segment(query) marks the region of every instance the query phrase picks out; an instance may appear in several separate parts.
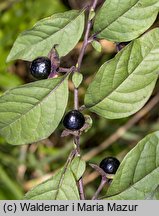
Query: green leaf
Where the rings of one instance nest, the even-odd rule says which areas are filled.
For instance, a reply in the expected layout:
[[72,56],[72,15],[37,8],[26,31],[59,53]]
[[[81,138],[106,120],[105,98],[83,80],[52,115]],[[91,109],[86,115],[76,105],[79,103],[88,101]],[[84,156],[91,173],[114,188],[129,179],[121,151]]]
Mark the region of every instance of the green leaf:
[[90,115],[84,115],[85,119],[85,123],[86,127],[84,131],[85,133],[91,129],[93,125],[93,121]]
[[154,192],[153,197],[154,201],[155,199],[158,200],[159,200],[159,185]]
[[16,60],[14,59],[32,60],[39,56],[47,56],[52,47],[56,44],[58,44],[57,49],[59,56],[64,56],[73,49],[80,39],[83,32],[84,26],[84,12],[79,13],[79,11],[72,10],[67,12],[56,14],[52,16],[39,21],[33,28],[20,34],[15,42],[7,59],[7,61]]
[[8,143],[16,145],[27,144],[41,140],[48,137],[57,127],[64,113],[67,104],[68,98],[68,81],[66,76],[62,77],[33,82],[10,90],[0,97],[0,134],[6,139]]
[[25,195],[24,199],[29,200],[79,200],[79,195],[78,190],[74,176],[69,167],[66,169],[64,168],[57,172],[53,177],[41,184],[37,186],[30,191]]
[[122,0],[106,0],[96,17],[94,27],[94,33],[98,32],[97,38],[104,38],[113,41],[120,42],[129,41],[136,38],[146,31],[153,23],[155,20],[157,16],[159,7],[159,1],[157,0],[126,0],[128,1]]
[[95,17],[95,13],[94,9],[91,9],[90,13],[89,14],[88,20],[90,21],[91,20]]
[[72,77],[72,81],[76,89],[77,88],[78,88],[82,82],[83,80],[83,75],[82,74],[78,72],[74,72]]
[[98,52],[101,52],[102,51],[102,47],[100,43],[99,42],[94,40],[91,44],[92,44],[93,48]]
[[94,112],[106,118],[114,119],[126,117],[131,115],[141,109],[146,102],[149,98],[153,90],[157,80],[158,76],[157,74],[159,66],[159,29],[157,28],[152,30],[140,38],[132,42],[121,51],[111,60],[102,65],[102,66],[97,73],[93,81],[89,86],[85,98],[85,106]]
[[79,157],[75,157],[71,164],[71,170],[73,173],[77,181],[79,180],[85,171],[86,167],[86,164],[84,160],[83,160]]
[[159,186],[157,186],[157,188],[153,191],[149,192],[151,193],[149,194],[144,198],[147,200],[159,200]]
[[118,170],[107,192],[107,199],[118,200],[128,200],[126,199],[135,200],[140,200],[147,199],[150,194],[154,191],[156,191],[156,189],[159,185],[159,156],[158,158],[159,152],[159,130],[147,136],[137,144],[137,146],[128,153],[120,165]]

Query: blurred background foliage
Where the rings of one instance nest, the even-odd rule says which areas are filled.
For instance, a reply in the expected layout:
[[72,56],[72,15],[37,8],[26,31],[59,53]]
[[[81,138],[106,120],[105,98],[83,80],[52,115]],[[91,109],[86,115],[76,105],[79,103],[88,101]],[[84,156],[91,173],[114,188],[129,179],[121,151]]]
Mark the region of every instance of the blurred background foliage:
[[[0,199],[22,199],[24,193],[29,190],[34,186],[48,178],[58,169],[63,166],[73,145],[71,137],[60,138],[63,127],[61,123],[56,131],[47,139],[38,143],[22,146],[12,146],[6,143],[4,139],[0,136]],[[34,81],[29,72],[29,63],[19,60],[6,64],[6,58],[13,44],[19,33],[33,26],[38,20],[58,12],[62,12],[71,9],[79,9],[87,5],[91,0],[86,1],[80,0],[53,0],[26,0],[0,0],[0,94],[10,88],[32,81]],[[109,120],[101,118],[95,114],[86,111],[85,114],[89,114],[93,120],[93,125],[91,129],[81,137],[81,144],[82,154],[88,162],[99,164],[102,159],[107,156],[115,156],[121,161],[126,153],[141,139],[147,134],[155,130],[159,130],[159,114],[158,116],[159,100],[157,96],[154,106],[149,100],[151,105],[147,104],[149,109],[143,115],[142,112],[129,118],[117,120]],[[80,89],[80,103],[82,106],[85,91],[93,77],[94,73],[97,71],[101,64],[113,57],[116,53],[116,47],[114,43],[105,40],[101,40],[102,50],[101,54],[95,51],[91,45],[87,48],[85,57],[83,62],[82,71],[84,75],[84,81]],[[93,195],[100,181],[98,174],[90,168],[88,163],[84,178],[85,188],[88,200]],[[64,67],[75,65],[81,46],[81,41],[75,48],[66,56],[61,59],[61,65]],[[72,109],[73,105],[73,86],[70,80],[69,86],[70,90],[70,96],[67,110]],[[157,94],[159,87],[158,82],[153,93],[152,98]],[[158,26],[158,18],[154,24]],[[99,0],[99,6],[104,1]],[[106,186],[102,193],[105,194]],[[124,128],[125,133],[122,132]]]

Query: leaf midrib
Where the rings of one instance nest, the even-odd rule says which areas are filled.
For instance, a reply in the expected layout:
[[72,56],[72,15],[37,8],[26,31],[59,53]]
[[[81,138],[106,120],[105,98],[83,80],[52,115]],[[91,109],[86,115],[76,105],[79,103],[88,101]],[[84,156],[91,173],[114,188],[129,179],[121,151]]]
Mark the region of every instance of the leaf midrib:
[[99,31],[97,33],[97,37],[98,35],[99,34],[111,25],[115,22],[121,17],[129,11],[134,7],[137,5],[140,0],[139,0],[135,3],[134,4],[132,7],[125,11],[118,17],[114,20],[104,27]]
[[[61,31],[66,28],[70,25],[79,17],[83,14],[83,12],[78,14],[77,14],[75,18],[69,22],[64,27],[59,29],[59,30],[45,38],[46,39],[42,39],[35,44],[35,46],[39,45],[39,44],[43,43],[47,40],[48,40],[52,37],[59,33]],[[31,31],[36,31],[41,32],[38,30],[36,30],[36,26],[33,27],[33,28],[25,32],[28,33]],[[23,52],[21,51],[27,49],[25,47],[20,51]],[[26,34],[22,35],[22,36],[26,36],[24,35]],[[29,45],[32,46],[32,44]],[[45,24],[40,24],[43,25]]]
[[62,171],[61,172],[61,173],[60,177],[61,175],[60,180],[58,183],[55,196],[55,200],[56,200],[59,193],[60,188],[64,181],[65,175],[67,171],[67,167],[65,169],[64,167]]
[[[141,157],[142,153],[144,153],[147,146],[148,145],[152,145],[151,140],[151,136],[149,135],[148,134],[147,138],[144,143],[140,144],[141,146],[142,147],[138,146],[138,149],[142,148],[142,150],[140,150],[138,157],[137,161],[136,159],[136,163],[135,165],[132,179],[134,180],[135,175],[136,171],[137,168]],[[121,195],[119,194],[123,193],[128,190],[132,188],[130,187],[133,187],[145,178],[150,175],[158,169],[159,169],[159,165],[158,167],[156,163],[155,163],[155,167],[148,173],[146,174],[142,177],[136,181],[128,187],[124,189],[122,190],[124,191],[119,192],[114,195],[112,195],[112,197],[114,196]],[[156,148],[157,150],[157,145],[155,145],[155,160],[156,162],[156,158],[158,157],[156,157],[157,153]],[[157,135],[153,135],[157,138],[158,138]],[[121,174],[122,176],[122,173],[124,169],[122,169]],[[131,156],[131,152],[130,154],[128,153],[129,156]],[[141,140],[140,142],[142,142]],[[135,151],[134,152],[135,154]]]
[[[43,192],[39,193],[35,195],[30,196],[29,200],[30,199],[35,199],[35,198],[45,194],[50,193],[55,191],[56,194],[58,189],[59,192],[60,190],[64,192],[65,191],[61,188],[57,188],[59,187],[53,189],[49,190],[51,189],[46,190]],[[63,183],[63,185],[67,186],[71,188],[71,186]],[[76,195],[76,191],[75,193],[74,188],[71,189],[73,190],[75,195]],[[54,179],[52,179],[49,181],[53,180],[54,181],[58,181]],[[53,200],[56,200],[57,196],[56,198]]]
[[[18,44],[22,44],[23,46],[24,47],[19,50],[21,51],[17,50],[19,51],[14,54],[12,54],[12,52],[13,48],[11,51],[6,61],[8,62],[12,60],[15,60],[20,53],[21,53],[22,57],[24,53],[22,52],[25,52],[26,49],[28,49],[28,47],[35,45],[34,47],[45,42],[45,41],[50,39],[50,37],[55,36],[60,31],[64,29],[69,25],[71,24],[84,13],[84,9],[81,13],[77,14],[75,18],[68,23],[63,28],[59,29],[56,33],[52,34],[48,37],[43,40],[42,39],[35,44],[34,42],[34,44],[30,44],[26,47],[25,47],[23,42],[21,42],[21,38],[25,36],[27,36],[25,35],[31,31],[33,31],[36,27],[36,25],[32,28],[20,34],[19,39],[18,37],[16,42],[15,40],[15,44],[13,46],[14,48],[16,43]],[[28,58],[25,57],[26,61]],[[76,11],[75,9],[74,11]]]
[[[95,105],[91,105],[87,106],[87,108],[91,108],[98,105],[100,103],[107,98],[112,94],[115,92],[113,91],[116,91],[125,81],[126,80],[131,76],[134,75],[135,72],[140,65],[141,64],[143,63],[145,59],[150,53],[154,48],[157,42],[155,40],[155,42],[150,50],[147,55],[143,56],[145,57],[141,59],[143,60],[136,66],[135,71],[134,69],[132,73],[128,73],[128,75],[117,87],[112,89],[113,90],[109,92],[106,96],[102,98],[97,102],[96,101]],[[92,95],[91,93],[90,95]],[[132,48],[131,49],[132,51]],[[113,62],[113,59],[112,60]]]
[[[57,184],[56,188],[52,189],[49,188],[49,189],[39,193],[38,191],[37,194],[34,195],[34,194],[29,197],[29,199],[35,199],[35,198],[45,194],[50,193],[54,191],[55,191],[55,195],[53,196],[55,196],[54,200],[56,200],[60,190],[64,192],[65,191],[61,188],[63,184],[64,185],[67,186],[71,188],[71,185],[68,185],[64,183],[64,181],[65,175],[68,169],[64,170],[66,169],[61,170],[61,172],[60,177],[61,175],[60,180],[59,182],[57,179],[52,178],[47,181],[51,181],[50,182],[54,181],[58,182],[58,186]],[[75,195],[77,195],[75,190],[74,189],[73,187],[72,189]],[[42,183],[42,184],[46,184],[44,183],[46,182]],[[56,176],[55,174],[54,178]],[[72,173],[71,170],[70,172]],[[27,193],[26,196],[27,198]],[[59,174],[58,172],[57,174]]]
[[107,197],[104,198],[114,197],[126,192],[127,191],[129,190],[139,183],[141,183],[139,182],[144,180],[144,178],[145,178],[152,174],[154,171],[155,173],[157,169],[159,172],[159,167],[158,167],[154,169],[149,173],[142,178],[135,182],[134,184],[130,185],[130,187],[128,187],[117,193],[112,195],[110,195]]
[[45,101],[45,99],[47,99],[55,90],[56,92],[56,88],[57,90],[63,82],[64,82],[68,75],[67,73],[63,79],[59,80],[59,83],[49,92],[50,93],[45,96],[44,97],[40,102],[40,100],[30,109],[24,113],[20,115],[17,119],[14,119],[16,120],[12,122],[7,124],[7,125],[1,128],[0,131],[5,129],[6,127],[11,126],[11,125],[16,123],[20,119],[35,108],[37,108],[37,106]]

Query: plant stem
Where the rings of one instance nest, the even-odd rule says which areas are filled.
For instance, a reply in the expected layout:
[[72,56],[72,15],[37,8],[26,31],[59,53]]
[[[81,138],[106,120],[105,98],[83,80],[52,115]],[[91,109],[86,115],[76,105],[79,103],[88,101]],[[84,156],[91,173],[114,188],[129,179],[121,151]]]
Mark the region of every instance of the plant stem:
[[[92,20],[89,19],[89,15],[88,15],[88,19],[86,27],[86,31],[85,32],[83,44],[81,49],[79,57],[77,63],[77,70],[80,71],[82,62],[86,48],[89,43],[90,43],[89,36],[92,25]],[[89,13],[90,15],[91,10],[94,10],[96,7],[98,0],[94,0],[93,3],[93,4],[90,8]]]
[[73,67],[67,68],[59,67],[58,72],[62,73],[66,73],[75,71],[76,70],[75,66],[71,66]]
[[[81,68],[81,66],[85,52],[86,49],[88,44],[89,44],[91,40],[89,40],[90,31],[92,26],[92,18],[91,20],[89,19],[91,11],[92,10],[94,10],[97,4],[98,0],[94,0],[92,5],[89,10],[88,21],[87,19],[86,29],[85,31],[83,44],[81,49],[80,52],[77,63],[77,71],[80,72]],[[80,195],[80,199],[83,200],[85,199],[83,184],[83,180],[82,177],[81,177],[78,182],[79,189]],[[79,108],[78,88],[74,88],[74,109],[78,110]],[[80,156],[80,136],[78,135],[79,136],[74,136],[74,142],[76,145],[76,155],[79,156]]]
[[81,177],[78,181],[79,191],[80,195],[80,199],[83,200],[85,200],[84,190],[83,183],[83,178]]
[[[82,177],[78,180],[78,184],[80,196],[80,200],[84,200],[85,198],[84,191],[83,182],[83,178]],[[80,154],[80,136],[74,136],[74,142],[76,145],[76,156],[78,156],[79,158]]]
[[86,32],[84,38],[84,40],[80,53],[77,64],[77,70],[80,71],[82,62],[86,48],[88,44],[89,35],[92,24],[91,20],[88,20],[88,22],[86,28]]
[[92,8],[94,11],[97,5],[98,1],[98,0],[94,0],[92,7]]
[[92,198],[92,200],[96,200],[98,197],[104,186],[107,182],[107,178],[106,177],[102,177],[101,183],[100,184],[97,190]]
[[74,109],[78,110],[79,108],[79,103],[78,92],[78,88],[74,88]]

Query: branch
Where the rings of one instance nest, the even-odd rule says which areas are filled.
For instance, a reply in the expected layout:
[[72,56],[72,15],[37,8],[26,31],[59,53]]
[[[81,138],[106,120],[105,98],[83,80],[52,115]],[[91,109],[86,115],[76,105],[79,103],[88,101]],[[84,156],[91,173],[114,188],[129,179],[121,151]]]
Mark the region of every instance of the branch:
[[92,5],[89,10],[88,20],[87,22],[85,34],[84,39],[83,45],[81,49],[79,57],[77,63],[77,67],[78,71],[80,71],[82,62],[87,45],[90,43],[89,37],[90,31],[92,27],[92,18],[91,20],[89,19],[91,11],[94,11],[97,5],[98,0],[94,0]]
[[66,73],[73,72],[76,70],[75,66],[71,66],[73,67],[67,68],[59,67],[58,72],[62,73]]
[[[86,30],[84,35],[84,39],[82,47],[80,51],[79,57],[77,63],[77,71],[80,72],[81,68],[81,66],[85,52],[86,48],[89,43],[89,36],[92,25],[92,19],[90,19],[90,15],[91,11],[95,9],[96,6],[98,1],[96,0],[94,0],[92,5],[89,10],[88,21],[87,19]],[[74,109],[78,110],[79,108],[79,101],[78,88],[74,88]],[[84,192],[83,184],[83,180],[82,177],[81,177],[78,182],[80,195],[80,199],[83,200],[85,199]],[[77,155],[80,156],[80,135],[76,136],[74,136],[74,141],[77,147],[76,146]]]
[[98,1],[98,0],[94,0],[92,7],[92,8],[94,11],[97,5]]
[[[158,93],[150,100],[144,108],[143,108],[131,118],[130,119],[129,121],[118,129],[111,135],[100,145],[96,148],[92,149],[92,151],[88,153],[83,156],[83,159],[87,161],[91,159],[91,158],[95,156],[108,147],[114,142],[115,142],[123,136],[125,132],[126,132],[134,125],[138,122],[148,113],[159,103],[159,93]],[[28,181],[24,184],[24,189],[27,191],[31,189],[34,186],[48,179],[52,176],[53,173],[50,173],[38,178]],[[95,180],[99,175],[98,173],[94,171],[90,174],[84,177],[84,184],[85,185]],[[51,161],[59,159],[63,153],[63,151],[61,152],[60,150],[60,155],[54,158],[54,157],[49,161]],[[72,145],[70,142],[70,145],[67,146],[66,150],[67,151],[69,151]],[[128,152],[125,152],[124,150],[124,154]],[[69,146],[69,149],[67,149],[68,148]],[[98,149],[99,147],[99,151]]]

